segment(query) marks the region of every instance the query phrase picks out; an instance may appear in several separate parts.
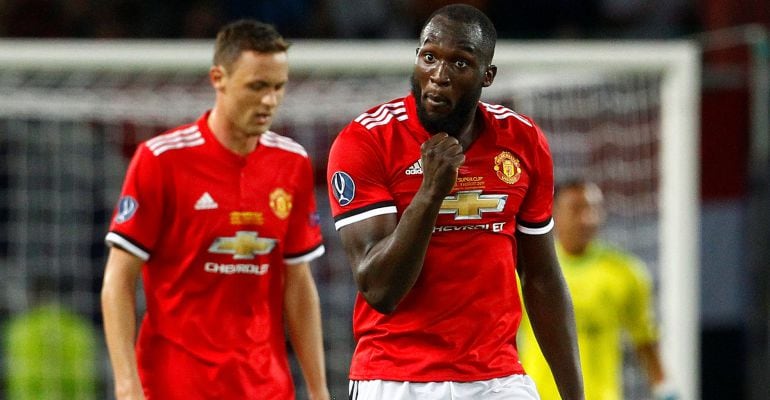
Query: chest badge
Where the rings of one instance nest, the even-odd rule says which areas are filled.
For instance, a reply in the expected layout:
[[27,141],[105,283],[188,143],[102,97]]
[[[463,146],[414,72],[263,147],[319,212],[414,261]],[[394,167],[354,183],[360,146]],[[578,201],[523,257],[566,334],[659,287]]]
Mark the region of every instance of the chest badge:
[[228,254],[232,254],[234,259],[253,259],[257,255],[263,255],[268,254],[272,251],[278,240],[267,238],[263,238],[258,236],[257,232],[249,231],[239,231],[232,237],[220,237],[216,238],[209,248],[209,253]]
[[520,179],[521,173],[520,161],[509,152],[503,151],[493,159],[495,163],[494,169],[498,178],[504,182],[510,184],[514,184]]
[[502,212],[505,206],[508,195],[492,194],[483,194],[481,190],[472,190],[470,191],[460,191],[453,195],[446,196],[442,202],[441,208],[438,214],[449,214],[454,215],[454,220],[473,220],[482,219],[484,212]]
[[282,188],[277,188],[270,193],[269,198],[269,204],[272,210],[279,219],[286,219],[289,215],[291,211],[292,207],[292,196]]

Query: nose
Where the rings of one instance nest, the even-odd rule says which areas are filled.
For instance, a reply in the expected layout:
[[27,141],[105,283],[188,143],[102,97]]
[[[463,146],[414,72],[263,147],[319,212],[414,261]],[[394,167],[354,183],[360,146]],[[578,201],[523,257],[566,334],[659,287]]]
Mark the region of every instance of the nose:
[[278,106],[280,96],[279,91],[274,89],[269,89],[262,97],[262,103],[269,106],[274,107]]
[[442,61],[435,63],[435,64],[430,73],[430,81],[435,84],[439,86],[447,86],[450,82],[448,71],[448,66]]

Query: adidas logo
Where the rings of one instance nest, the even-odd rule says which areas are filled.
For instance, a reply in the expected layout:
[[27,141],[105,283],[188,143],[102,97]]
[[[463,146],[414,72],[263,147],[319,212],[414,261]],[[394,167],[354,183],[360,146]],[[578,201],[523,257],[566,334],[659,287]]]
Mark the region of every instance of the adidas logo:
[[421,160],[419,160],[415,162],[405,170],[405,174],[408,175],[422,175],[423,173]]
[[208,192],[204,192],[202,196],[197,200],[194,206],[194,210],[203,210],[214,209],[218,208],[218,204],[216,203]]

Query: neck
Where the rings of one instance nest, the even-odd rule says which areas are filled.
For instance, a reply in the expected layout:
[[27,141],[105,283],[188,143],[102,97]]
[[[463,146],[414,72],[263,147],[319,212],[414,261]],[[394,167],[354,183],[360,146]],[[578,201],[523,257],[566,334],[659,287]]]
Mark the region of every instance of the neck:
[[247,135],[238,131],[238,129],[223,116],[219,113],[215,107],[208,116],[207,123],[212,133],[219,142],[226,148],[236,154],[243,156],[247,155],[255,150],[259,141],[259,135]]
[[476,114],[477,110],[474,109],[472,113],[470,114],[468,122],[464,126],[455,136],[455,137],[463,148],[463,151],[466,151],[479,135],[481,128],[479,125],[480,124]]

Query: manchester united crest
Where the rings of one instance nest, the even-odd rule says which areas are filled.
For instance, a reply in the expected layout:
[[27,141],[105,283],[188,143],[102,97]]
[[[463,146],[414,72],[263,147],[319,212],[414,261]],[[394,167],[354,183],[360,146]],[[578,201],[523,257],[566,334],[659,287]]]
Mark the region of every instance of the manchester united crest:
[[291,211],[292,207],[292,196],[283,189],[281,188],[277,188],[270,193],[269,198],[269,204],[272,210],[278,218],[282,219],[286,219],[289,215]]
[[520,161],[508,151],[504,151],[497,155],[494,160],[495,164],[494,169],[498,178],[509,184],[514,184],[520,179],[521,173]]

